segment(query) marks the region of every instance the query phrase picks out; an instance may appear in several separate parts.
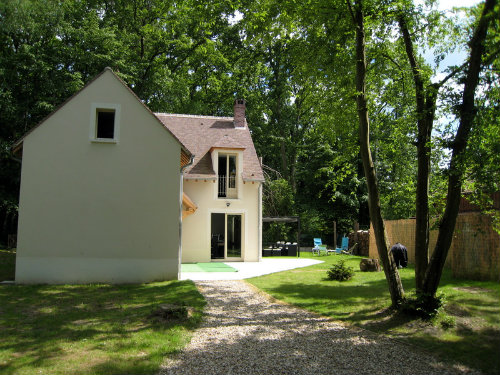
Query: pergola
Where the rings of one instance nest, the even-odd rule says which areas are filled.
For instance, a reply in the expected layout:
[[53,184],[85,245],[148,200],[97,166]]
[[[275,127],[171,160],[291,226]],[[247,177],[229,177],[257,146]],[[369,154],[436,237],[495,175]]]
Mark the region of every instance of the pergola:
[[268,222],[274,222],[293,223],[297,223],[298,227],[297,234],[297,256],[300,256],[300,220],[299,216],[294,216],[276,217],[272,216],[274,217],[262,217],[262,221],[263,223]]

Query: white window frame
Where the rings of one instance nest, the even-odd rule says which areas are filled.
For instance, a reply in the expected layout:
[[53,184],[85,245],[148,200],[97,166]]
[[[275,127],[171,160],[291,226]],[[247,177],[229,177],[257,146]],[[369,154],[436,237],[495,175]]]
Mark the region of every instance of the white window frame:
[[[90,141],[96,143],[109,143],[114,144],[118,143],[120,134],[121,105],[116,103],[91,103],[90,114]],[[98,110],[109,111],[114,111],[114,127],[113,138],[97,138],[97,116]]]
[[[240,195],[239,178],[239,168],[240,170],[239,161],[240,157],[238,153],[231,152],[219,151],[217,154],[217,169],[216,192],[216,198],[219,200],[234,200],[239,199]],[[236,171],[234,178],[235,187],[231,188],[236,194],[236,196],[228,197],[228,193],[230,188],[228,187],[229,179],[226,180],[226,197],[219,197],[218,193],[219,177],[218,161],[221,156],[226,157],[226,167],[230,166],[229,165],[229,157],[234,155],[235,159]],[[226,176],[227,179],[230,176]]]

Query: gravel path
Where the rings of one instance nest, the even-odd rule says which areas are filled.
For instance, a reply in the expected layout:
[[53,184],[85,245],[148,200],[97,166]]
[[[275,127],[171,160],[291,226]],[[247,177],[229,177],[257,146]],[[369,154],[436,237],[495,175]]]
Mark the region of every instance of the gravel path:
[[298,374],[310,375],[319,374],[370,374],[473,374],[465,368],[451,368],[436,361],[433,357],[417,352],[414,348],[360,329],[346,327],[325,318],[295,307],[271,301],[268,297],[244,281],[201,281],[196,283],[207,302],[205,319],[186,348],[177,357],[167,360],[160,374],[218,375],[243,374],[247,375]]

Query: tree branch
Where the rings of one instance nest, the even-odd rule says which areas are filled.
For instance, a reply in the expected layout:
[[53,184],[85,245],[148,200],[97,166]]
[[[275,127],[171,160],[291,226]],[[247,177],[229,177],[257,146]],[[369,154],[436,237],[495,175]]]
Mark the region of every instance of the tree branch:
[[350,0],[346,0],[346,4],[347,6],[352,19],[353,23],[355,23],[356,18],[354,14]]

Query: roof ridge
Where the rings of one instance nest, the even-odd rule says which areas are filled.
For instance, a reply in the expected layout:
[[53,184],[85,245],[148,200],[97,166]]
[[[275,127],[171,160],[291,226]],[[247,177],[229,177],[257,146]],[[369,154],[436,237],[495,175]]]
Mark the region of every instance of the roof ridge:
[[234,120],[234,117],[213,116],[200,115],[182,114],[165,113],[159,112],[154,112],[155,115],[158,116],[178,117],[187,118],[192,118],[213,119],[219,119],[230,120]]

